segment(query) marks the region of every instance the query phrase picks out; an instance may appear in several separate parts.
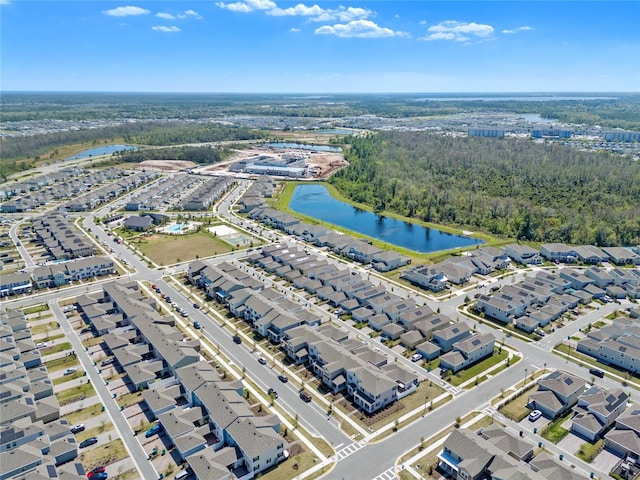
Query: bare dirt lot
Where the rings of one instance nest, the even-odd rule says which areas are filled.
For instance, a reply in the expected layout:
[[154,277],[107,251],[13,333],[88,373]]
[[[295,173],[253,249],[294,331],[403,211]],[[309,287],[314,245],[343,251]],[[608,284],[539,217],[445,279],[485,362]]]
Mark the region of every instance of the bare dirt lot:
[[196,163],[188,161],[170,160],[149,160],[138,163],[135,168],[139,170],[145,169],[146,170],[155,170],[169,172],[175,172],[179,171],[183,169],[188,169],[196,167],[198,165]]
[[[305,152],[306,157],[306,161],[311,172],[316,172],[312,178],[321,179],[325,179],[329,177],[338,170],[348,165],[342,153],[336,152],[311,152]],[[218,173],[228,171],[229,165],[237,161],[258,156],[270,156],[276,158],[280,158],[282,154],[288,152],[284,150],[265,147],[254,148],[236,151],[230,159],[224,162],[214,165],[208,166],[198,169],[198,173]]]

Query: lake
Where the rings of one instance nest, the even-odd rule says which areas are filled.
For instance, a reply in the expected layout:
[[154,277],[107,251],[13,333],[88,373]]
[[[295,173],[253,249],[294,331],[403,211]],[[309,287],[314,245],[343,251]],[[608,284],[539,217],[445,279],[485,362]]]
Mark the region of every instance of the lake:
[[372,212],[360,209],[331,197],[326,187],[322,185],[298,185],[295,189],[288,207],[294,211],[383,241],[404,248],[423,253],[427,253],[461,247],[470,247],[484,242],[478,239],[451,234],[435,229],[379,215]]
[[318,151],[335,152],[340,152],[343,150],[339,147],[334,147],[323,145],[310,145],[295,143],[289,143],[280,142],[276,143],[267,143],[266,146],[275,148],[284,149],[298,149]]
[[127,150],[135,150],[139,147],[128,145],[116,145],[112,144],[93,148],[81,152],[75,156],[68,158],[64,160],[69,160],[92,157],[95,156],[108,155],[118,151]]

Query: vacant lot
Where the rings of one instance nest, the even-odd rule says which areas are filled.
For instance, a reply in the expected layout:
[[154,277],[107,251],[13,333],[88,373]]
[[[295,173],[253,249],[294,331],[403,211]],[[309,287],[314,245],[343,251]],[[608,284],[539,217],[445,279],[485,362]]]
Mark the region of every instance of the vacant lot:
[[191,260],[229,252],[232,249],[230,245],[208,233],[202,232],[192,234],[184,235],[162,235],[158,234],[142,238],[141,237],[139,245],[135,239],[132,243],[139,247],[143,253],[158,265],[167,265],[179,262]]

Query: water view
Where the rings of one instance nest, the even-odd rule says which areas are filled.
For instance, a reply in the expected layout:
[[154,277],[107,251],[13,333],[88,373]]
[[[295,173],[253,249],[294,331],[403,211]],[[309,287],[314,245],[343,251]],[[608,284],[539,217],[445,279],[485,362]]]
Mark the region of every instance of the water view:
[[309,145],[305,144],[293,143],[278,142],[276,143],[267,143],[266,146],[275,148],[284,149],[297,149],[318,151],[335,152],[340,152],[343,150],[339,147],[334,147],[323,145]]
[[435,229],[375,214],[334,199],[323,185],[298,185],[295,189],[289,206],[293,211],[375,238],[394,245],[422,253],[426,253],[461,247],[469,247],[483,242],[478,239],[451,234]]
[[76,155],[72,157],[67,158],[66,160],[70,160],[83,158],[87,158],[95,156],[106,155],[112,154],[119,151],[128,150],[135,150],[139,147],[128,145],[124,145],[112,144],[110,145],[106,145],[86,150],[83,151]]

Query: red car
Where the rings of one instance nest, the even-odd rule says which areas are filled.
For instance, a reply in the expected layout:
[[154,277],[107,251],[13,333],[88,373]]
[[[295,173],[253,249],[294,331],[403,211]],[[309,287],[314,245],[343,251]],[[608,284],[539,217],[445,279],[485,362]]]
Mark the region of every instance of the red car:
[[105,466],[100,466],[95,468],[90,472],[93,476],[93,474],[101,473],[105,472]]

